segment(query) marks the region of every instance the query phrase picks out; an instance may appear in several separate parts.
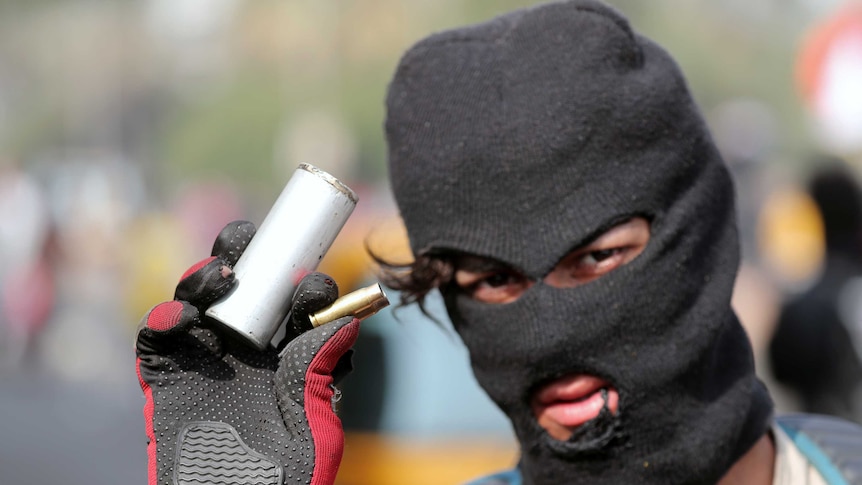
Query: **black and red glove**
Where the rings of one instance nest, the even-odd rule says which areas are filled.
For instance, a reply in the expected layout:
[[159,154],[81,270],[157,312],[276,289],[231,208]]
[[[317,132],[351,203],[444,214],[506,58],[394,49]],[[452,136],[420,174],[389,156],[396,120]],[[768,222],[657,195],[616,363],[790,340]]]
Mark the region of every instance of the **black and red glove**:
[[[146,399],[144,411],[148,441],[148,485],[213,484],[251,484],[262,485],[303,484],[324,485],[333,483],[340,463],[344,444],[342,425],[335,412],[335,379],[345,372],[350,352],[359,332],[359,320],[349,316],[291,337],[288,343],[260,351],[203,315],[206,308],[231,288],[235,282],[231,268],[255,233],[252,223],[235,221],[222,230],[213,248],[213,256],[196,264],[184,274],[176,290],[175,299],[155,306],[142,320],[136,340],[138,378]],[[339,294],[333,279],[315,272],[302,280],[294,298],[291,327],[300,325],[309,314],[331,303]]]

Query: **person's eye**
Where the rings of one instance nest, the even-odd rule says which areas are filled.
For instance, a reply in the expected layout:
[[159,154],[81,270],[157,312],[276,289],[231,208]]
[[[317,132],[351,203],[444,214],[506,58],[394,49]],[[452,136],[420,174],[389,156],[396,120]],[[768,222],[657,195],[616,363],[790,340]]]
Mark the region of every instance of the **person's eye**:
[[505,273],[495,273],[484,278],[476,284],[480,287],[495,288],[505,287],[517,283],[517,278],[513,275]]
[[626,261],[631,249],[627,247],[615,247],[593,250],[589,250],[572,255],[572,261],[567,264],[565,271],[568,278],[579,284],[591,281],[607,273],[620,266]]
[[545,282],[552,286],[561,288],[574,287],[596,279],[631,261],[642,252],[649,240],[650,234],[648,222],[642,218],[635,218],[614,227],[583,247],[576,249],[564,257],[545,278]]
[[455,276],[455,281],[460,290],[476,300],[487,303],[508,303],[517,299],[532,283],[526,278],[516,273],[504,270],[478,273],[461,270],[457,270]]
[[592,250],[588,249],[572,254],[562,263],[561,268],[552,273],[546,281],[553,286],[568,287],[579,285],[593,280],[621,266],[634,257],[631,255],[632,249],[628,247],[614,247]]
[[622,248],[613,248],[609,249],[603,249],[589,252],[582,257],[581,262],[584,267],[590,267],[612,263],[612,258],[621,254],[625,250]]

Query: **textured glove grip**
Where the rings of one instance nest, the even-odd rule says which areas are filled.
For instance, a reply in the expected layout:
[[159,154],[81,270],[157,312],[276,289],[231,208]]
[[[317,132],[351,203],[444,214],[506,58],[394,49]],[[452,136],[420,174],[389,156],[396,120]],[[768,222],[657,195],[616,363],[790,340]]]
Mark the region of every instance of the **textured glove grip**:
[[188,425],[179,433],[174,485],[237,485],[241,484],[258,485],[281,485],[283,481],[283,471],[280,465],[249,448],[242,440],[232,426],[217,422],[195,422]]

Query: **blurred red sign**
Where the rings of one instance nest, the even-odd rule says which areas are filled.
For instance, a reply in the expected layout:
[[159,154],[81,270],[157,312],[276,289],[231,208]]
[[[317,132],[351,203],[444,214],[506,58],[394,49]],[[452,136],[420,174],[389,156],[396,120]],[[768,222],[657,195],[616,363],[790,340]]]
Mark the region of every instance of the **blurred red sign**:
[[803,42],[798,60],[797,72],[798,82],[802,95],[817,123],[819,133],[829,148],[841,152],[854,152],[862,149],[862,2],[854,1],[839,9],[836,13],[815,25]]

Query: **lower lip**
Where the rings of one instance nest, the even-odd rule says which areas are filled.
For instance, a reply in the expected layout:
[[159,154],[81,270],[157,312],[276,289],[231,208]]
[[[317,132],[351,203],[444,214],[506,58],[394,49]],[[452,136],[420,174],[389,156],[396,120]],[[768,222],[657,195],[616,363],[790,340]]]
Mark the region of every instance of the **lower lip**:
[[[582,399],[575,401],[561,401],[549,404],[543,407],[539,414],[543,414],[548,418],[562,426],[571,428],[580,426],[585,423],[599,416],[606,403],[601,388]],[[618,394],[615,389],[607,388],[607,404],[609,411],[616,415],[618,400]]]

